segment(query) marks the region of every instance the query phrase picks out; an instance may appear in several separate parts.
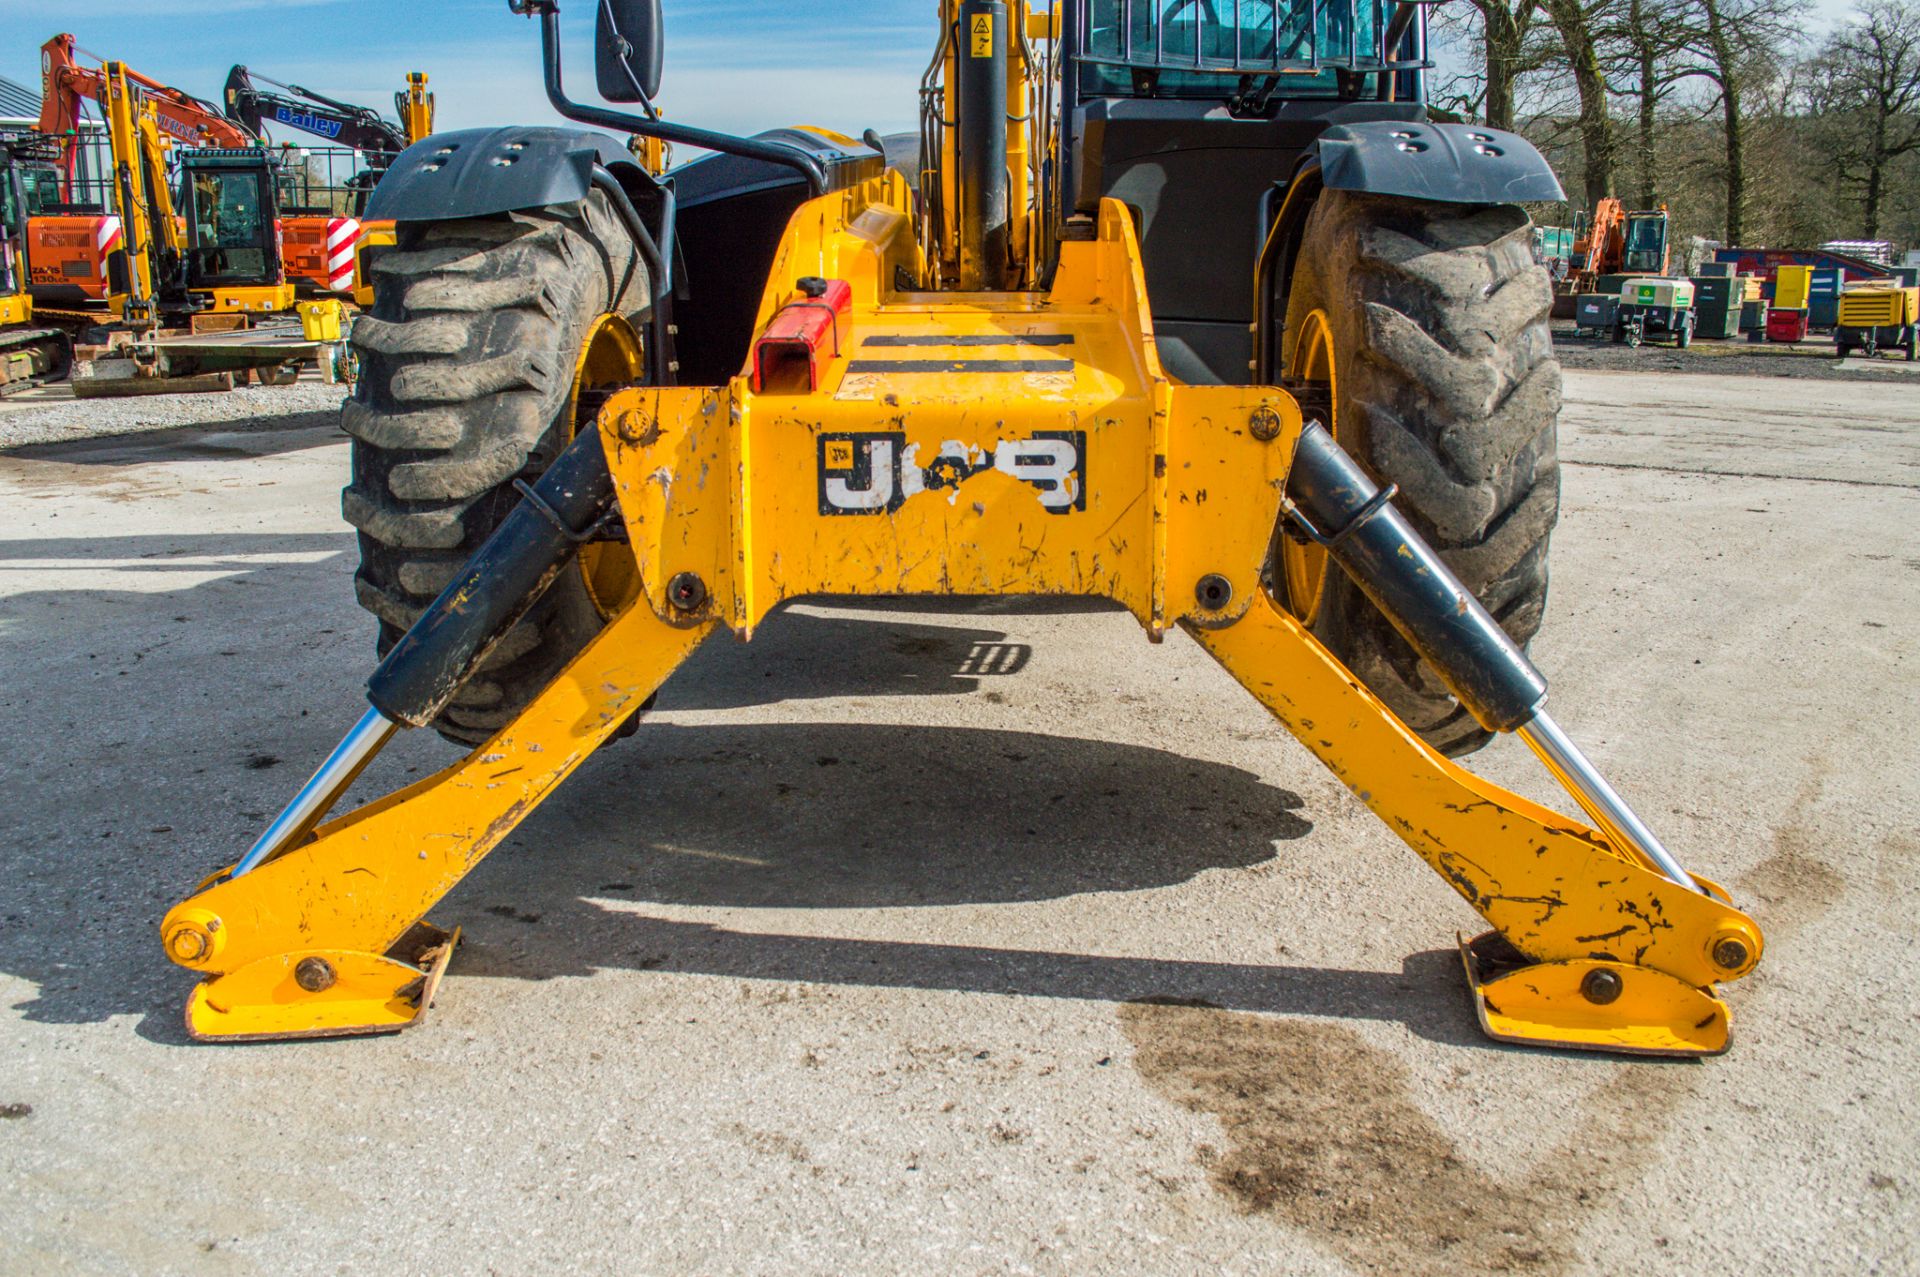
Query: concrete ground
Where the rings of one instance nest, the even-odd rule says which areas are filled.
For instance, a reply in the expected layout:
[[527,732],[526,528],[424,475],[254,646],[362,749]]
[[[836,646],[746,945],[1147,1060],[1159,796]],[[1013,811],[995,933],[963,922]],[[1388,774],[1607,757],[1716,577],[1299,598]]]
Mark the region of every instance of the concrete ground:
[[[1553,605],[1536,651],[1560,717],[1689,865],[1726,883],[1768,931],[1765,964],[1727,992],[1738,1023],[1729,1055],[1691,1064],[1508,1050],[1479,1036],[1450,946],[1477,919],[1187,639],[1149,647],[1129,617],[1098,606],[791,607],[750,647],[713,643],[670,685],[641,734],[596,756],[435,911],[469,936],[426,1023],[398,1037],[218,1048],[186,1042],[180,1012],[192,978],[162,958],[154,929],[163,909],[242,848],[357,714],[372,641],[350,593],[355,550],[336,513],[346,445],[312,414],[281,430],[224,423],[0,455],[0,1267],[10,1273],[535,1272],[1905,1273],[1920,1265],[1919,749],[1911,721],[1920,685],[1920,404],[1907,385],[1571,372]],[[362,781],[369,794],[449,761],[447,746],[410,733]],[[1532,758],[1508,740],[1475,761],[1502,782],[1548,797]]]

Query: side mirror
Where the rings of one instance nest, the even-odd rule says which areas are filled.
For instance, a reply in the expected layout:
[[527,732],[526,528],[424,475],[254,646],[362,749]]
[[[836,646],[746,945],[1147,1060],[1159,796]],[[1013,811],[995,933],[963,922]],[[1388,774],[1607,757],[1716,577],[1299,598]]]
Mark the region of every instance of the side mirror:
[[615,102],[650,102],[658,93],[663,61],[663,24],[659,0],[600,0],[597,13],[595,53],[597,90],[602,98]]

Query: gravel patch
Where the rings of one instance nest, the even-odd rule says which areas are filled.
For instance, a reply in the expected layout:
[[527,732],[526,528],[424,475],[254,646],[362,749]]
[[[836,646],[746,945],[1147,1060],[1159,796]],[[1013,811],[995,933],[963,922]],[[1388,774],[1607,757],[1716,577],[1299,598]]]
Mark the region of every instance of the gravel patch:
[[1610,338],[1579,334],[1570,326],[1553,327],[1554,346],[1564,368],[1600,371],[1700,373],[1723,376],[1758,376],[1846,381],[1910,379],[1920,373],[1920,364],[1909,364],[1896,357],[1836,359],[1832,336],[1816,334],[1798,345],[1751,343],[1742,338],[1722,340],[1696,339],[1685,351],[1673,347],[1663,338],[1656,338],[1636,349],[1612,342]]
[[[0,413],[0,449],[30,445],[195,426],[224,426],[236,429],[282,429],[317,424],[312,418],[337,415],[346,387],[316,381],[281,387],[249,387],[222,393],[162,395],[126,399],[52,400],[42,405],[14,407]],[[289,417],[305,417],[309,420],[290,422]]]

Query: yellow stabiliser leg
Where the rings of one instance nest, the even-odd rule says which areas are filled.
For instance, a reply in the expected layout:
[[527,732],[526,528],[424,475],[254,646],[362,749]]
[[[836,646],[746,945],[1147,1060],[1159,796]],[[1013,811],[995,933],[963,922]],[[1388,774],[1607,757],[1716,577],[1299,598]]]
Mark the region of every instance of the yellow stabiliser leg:
[[618,616],[518,718],[456,765],[315,830],[314,839],[238,878],[217,879],[166,915],[161,934],[171,958],[210,977],[195,989],[187,1008],[187,1027],[195,1038],[248,1039],[393,1032],[416,1022],[428,1006],[457,936],[420,925],[427,910],[465,875],[651,694],[707,633],[710,626],[677,627],[661,621],[642,602]]
[[[1759,929],[1718,894],[1702,894],[1625,859],[1592,830],[1486,781],[1429,749],[1291,617],[1263,597],[1239,622],[1223,630],[1192,629],[1193,636],[1455,889],[1498,930],[1460,946],[1482,1026],[1494,1038],[1544,1045],[1663,1055],[1715,1055],[1728,1045],[1729,1011],[1711,990],[1712,982],[1745,974],[1760,957]],[[1742,944],[1741,960],[1728,969],[1714,957],[1733,955],[1728,939]]]
[[[1181,624],[1495,929],[1461,948],[1482,1025],[1497,1039],[1599,1050],[1699,1056],[1726,1048],[1729,1016],[1713,985],[1748,973],[1762,954],[1760,930],[1711,884],[1685,875],[1531,698],[1504,723],[1524,737],[1595,821],[1591,828],[1492,784],[1432,751],[1265,592],[1265,570],[1281,510],[1302,523],[1307,442],[1327,442],[1278,388],[1177,386],[1159,366],[1132,221],[1121,204],[1104,202],[1092,238],[1063,243],[1051,292],[944,297],[896,290],[895,280],[923,278],[905,184],[893,173],[800,206],[775,257],[756,329],[765,332],[785,307],[816,308],[796,282],[810,276],[847,284],[852,299],[799,378],[616,392],[599,411],[604,467],[638,572],[639,595],[525,712],[460,764],[296,840],[256,844],[239,876],[221,875],[166,917],[162,937],[173,960],[209,976],[193,996],[188,1023],[197,1037],[278,1037],[391,1030],[419,1018],[452,942],[414,929],[431,907],[638,706],[716,624],[745,639],[780,601],[808,595],[1050,594],[1118,599],[1154,638]],[[1363,518],[1391,525],[1387,493],[1373,499],[1326,546],[1379,545]],[[1448,578],[1443,565],[1371,575],[1340,559],[1371,591]],[[488,568],[470,566],[475,582],[448,587],[453,609],[484,609]],[[1419,614],[1452,625],[1472,610],[1462,590],[1458,606]],[[347,740],[393,728],[377,711]],[[382,664],[385,672],[422,629],[423,617]],[[1414,538],[1385,558],[1430,552]],[[1407,632],[1410,610],[1382,605]],[[1476,656],[1464,677],[1498,667]],[[544,490],[578,443],[539,482]]]

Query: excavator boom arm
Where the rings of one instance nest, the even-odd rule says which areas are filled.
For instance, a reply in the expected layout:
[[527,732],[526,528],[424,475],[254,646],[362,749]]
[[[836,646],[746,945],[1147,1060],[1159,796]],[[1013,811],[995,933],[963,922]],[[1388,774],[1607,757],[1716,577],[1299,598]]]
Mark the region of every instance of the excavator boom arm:
[[245,65],[232,66],[224,90],[226,116],[258,135],[272,124],[284,125],[371,155],[392,157],[405,148],[409,141],[403,128],[384,119],[373,110],[329,98],[295,85],[286,85],[286,94],[260,87]]
[[[77,46],[72,34],[61,33],[42,45],[43,89],[39,132],[64,139],[60,166],[64,181],[70,183],[75,169],[77,137],[84,100],[97,102],[104,117],[108,109],[108,74],[105,66],[87,66],[75,61]],[[257,135],[221,115],[210,103],[121,65],[125,80],[153,110],[155,126],[175,141],[185,146],[235,148],[251,146],[258,140]]]

